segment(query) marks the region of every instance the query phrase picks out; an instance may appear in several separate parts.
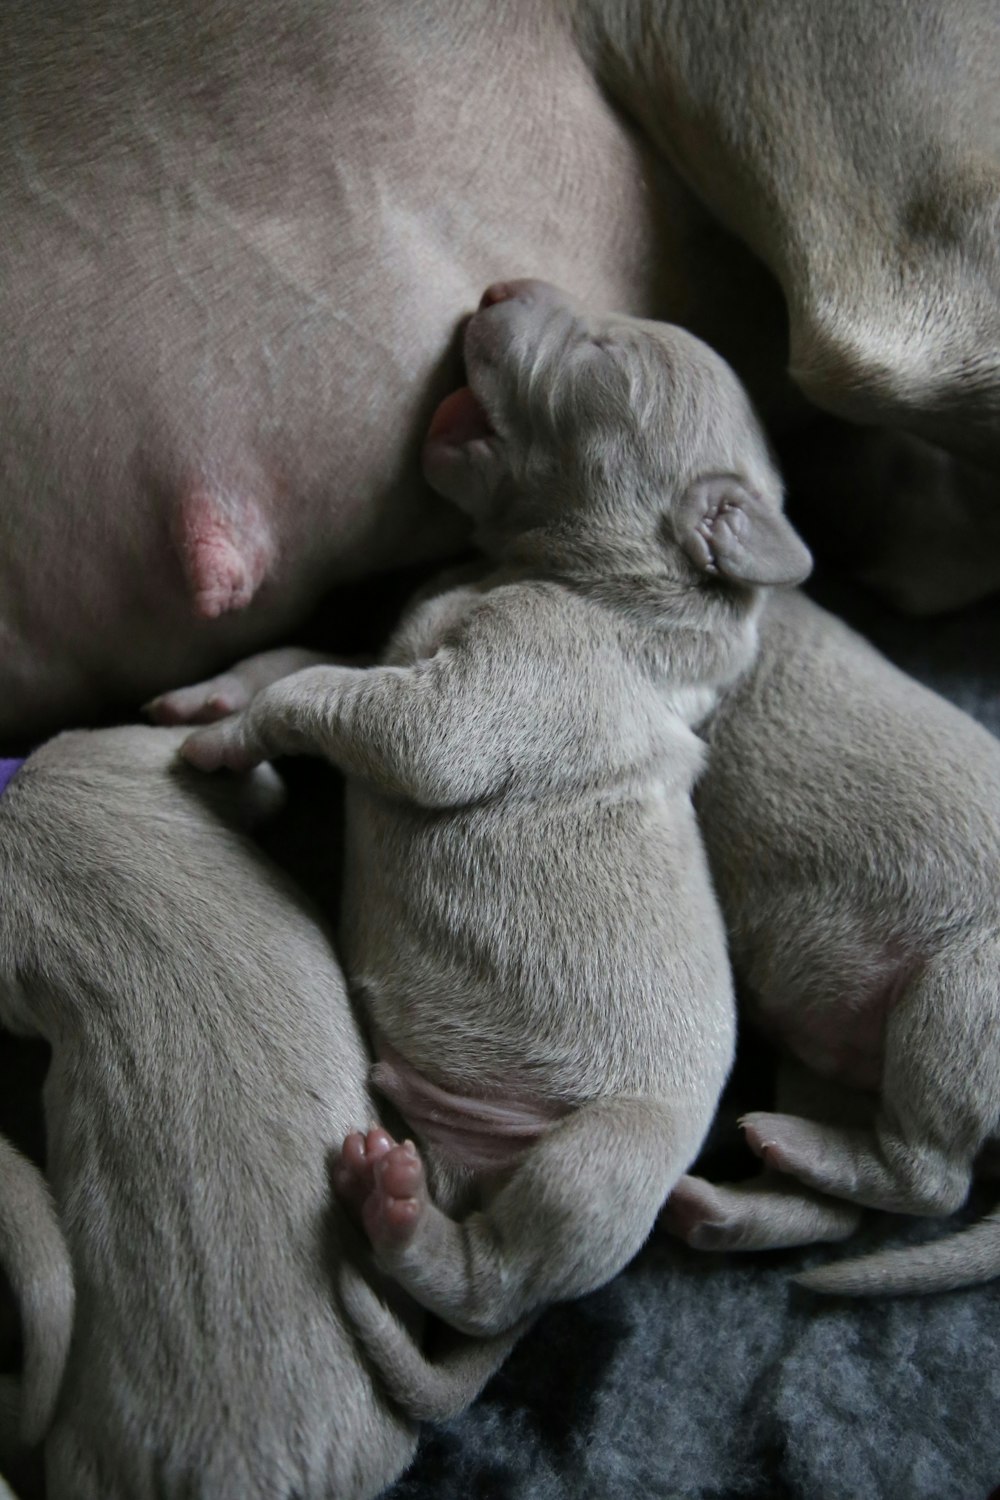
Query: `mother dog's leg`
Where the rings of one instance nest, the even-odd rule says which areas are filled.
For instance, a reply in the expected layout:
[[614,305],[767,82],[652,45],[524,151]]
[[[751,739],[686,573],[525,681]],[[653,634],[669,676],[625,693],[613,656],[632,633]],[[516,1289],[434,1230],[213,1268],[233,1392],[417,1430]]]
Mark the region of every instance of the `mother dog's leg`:
[[789,314],[791,373],[816,404],[853,420],[905,428],[983,461],[1000,462],[1000,177],[1000,92],[995,88],[1000,51],[1000,19],[992,0],[924,0],[901,7],[895,0],[846,0],[820,7],[807,0],[708,0],[693,6],[674,0],[579,0],[573,11],[582,46],[614,95],[640,122],[708,206],[763,259],[783,288]]

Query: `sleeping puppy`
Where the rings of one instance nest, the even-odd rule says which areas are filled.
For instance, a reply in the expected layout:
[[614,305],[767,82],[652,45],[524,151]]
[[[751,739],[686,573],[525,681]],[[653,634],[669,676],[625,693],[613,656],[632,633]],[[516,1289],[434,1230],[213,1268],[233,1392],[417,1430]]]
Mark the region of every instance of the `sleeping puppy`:
[[[966,1200],[977,1159],[1000,1137],[1000,745],[972,719],[892,666],[858,635],[801,595],[769,599],[762,617],[760,654],[748,677],[723,700],[711,723],[709,767],[699,789],[698,811],[717,891],[730,931],[734,967],[748,989],[758,1020],[814,1074],[812,1085],[798,1078],[799,1104],[785,1098],[782,1113],[752,1113],[742,1121],[748,1142],[770,1170],[745,1184],[714,1187],[693,1178],[681,1182],[667,1210],[667,1223],[693,1245],[760,1249],[843,1237],[856,1227],[862,1205],[909,1214],[949,1215]],[[1000,1217],[994,1215],[966,1232],[925,1245],[823,1268],[799,1278],[812,1288],[847,1293],[903,1292],[947,1288],[1000,1275]],[[827,1081],[820,1104],[815,1074]],[[848,1103],[856,1118],[837,1120]]]
[[[485,1334],[508,1328],[549,1301],[584,1294],[616,1273],[641,1246],[667,1193],[698,1151],[732,1061],[733,1005],[726,948],[689,797],[704,754],[693,728],[754,654],[760,585],[802,579],[810,558],[781,514],[781,489],[752,409],[731,370],[703,344],[681,330],[622,317],[592,317],[544,283],[518,282],[490,288],[464,336],[469,385],[440,407],[425,447],[425,472],[435,488],[471,513],[493,571],[437,591],[406,615],[380,668],[312,667],[259,692],[246,711],[193,734],[183,752],[199,768],[246,768],[273,754],[324,754],[349,775],[350,808],[342,952],[380,1056],[374,1080],[405,1117],[423,1147],[353,1133],[344,1144],[337,1185],[359,1211],[379,1264],[421,1303],[460,1330]],[[458,1221],[446,1213],[472,1181],[481,1208]]]
[[[368,1065],[331,947],[309,906],[236,824],[273,806],[278,784],[272,773],[209,784],[177,764],[178,732],[137,727],[60,736],[29,757],[0,798],[0,1019],[11,1029],[45,1036],[53,1050],[44,1094],[52,1201],[34,1168],[0,1141],[0,1253],[20,1302],[25,1348],[19,1419],[25,1441],[45,1440],[46,1479],[51,1500],[344,1500],[375,1495],[401,1471],[415,1447],[413,1416],[464,1404],[497,1363],[502,1347],[453,1348],[438,1367],[427,1364],[413,1338],[350,1262],[354,1229],[331,1203],[328,1154],[352,1122],[375,1116],[365,1084]],[[385,1359],[378,1346],[383,1329],[392,1336]],[[356,1334],[342,1307],[361,1319]]]

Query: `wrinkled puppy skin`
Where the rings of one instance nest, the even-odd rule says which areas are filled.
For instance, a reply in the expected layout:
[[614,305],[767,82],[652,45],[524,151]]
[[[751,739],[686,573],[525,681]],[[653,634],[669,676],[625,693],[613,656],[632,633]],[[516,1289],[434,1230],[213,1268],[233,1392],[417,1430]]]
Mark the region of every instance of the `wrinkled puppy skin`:
[[[896,669],[862,638],[802,595],[769,599],[761,618],[759,657],[749,675],[721,704],[711,724],[709,767],[699,789],[698,809],[715,884],[731,935],[733,961],[759,1021],[813,1075],[792,1080],[798,1097],[779,1100],[780,1113],[751,1113],[742,1121],[747,1140],[769,1170],[738,1187],[684,1180],[668,1209],[668,1222],[692,1244],[718,1248],[765,1248],[847,1237],[857,1226],[862,1205],[907,1214],[947,1216],[963,1205],[977,1167],[984,1167],[1000,1133],[1000,930],[995,893],[1000,856],[1000,745],[970,717]],[[1000,1216],[993,1214],[971,1228],[926,1244],[813,1270],[800,1279],[814,1289],[855,1294],[939,1290],[992,1278],[1000,1272]]]
[[[330,1197],[329,1154],[355,1120],[375,1118],[365,1081],[368,1065],[332,948],[316,915],[242,829],[276,805],[281,785],[271,771],[207,783],[176,763],[182,731],[134,727],[60,736],[32,755],[0,799],[0,1020],[13,1030],[44,1036],[53,1048],[45,1098],[51,1202],[30,1165],[0,1149],[0,1247],[20,1301],[25,1343],[23,1427],[43,1444],[48,1494],[82,1500],[266,1500],[293,1494],[307,1500],[374,1496],[401,1471],[415,1448],[415,1416],[457,1407],[473,1397],[506,1346],[455,1346],[440,1367],[428,1365],[416,1342],[421,1316],[405,1327],[352,1262],[356,1233]],[[364,1314],[366,1328],[356,1335],[344,1306]]]
[[[469,385],[442,403],[424,446],[424,471],[435,488],[471,514],[488,566],[440,583],[408,611],[378,668],[311,667],[258,692],[245,711],[194,733],[183,753],[201,769],[248,766],[273,753],[322,753],[349,775],[349,829],[342,944],[349,976],[369,1015],[380,1058],[374,1077],[407,1119],[421,1145],[354,1133],[344,1144],[337,1185],[361,1217],[381,1268],[454,1328],[485,1334],[512,1327],[549,1301],[579,1295],[605,1282],[639,1250],[667,1193],[699,1149],[731,1062],[734,1016],[725,941],[689,798],[705,750],[694,728],[753,656],[762,586],[801,581],[810,557],[781,514],[781,487],[747,396],[726,363],[680,328],[590,314],[548,284],[522,280],[490,287],[463,337]],[[477,1209],[458,1221],[444,1211],[472,1201]]]

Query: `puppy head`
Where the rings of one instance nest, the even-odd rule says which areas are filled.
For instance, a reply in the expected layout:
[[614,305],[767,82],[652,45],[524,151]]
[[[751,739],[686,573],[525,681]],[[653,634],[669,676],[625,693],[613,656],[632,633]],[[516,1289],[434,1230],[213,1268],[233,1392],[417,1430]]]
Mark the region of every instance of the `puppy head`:
[[541,281],[513,281],[488,288],[464,335],[468,386],[446,399],[436,413],[424,446],[423,469],[430,484],[477,521],[479,541],[491,552],[507,553],[527,536],[545,536],[547,555],[600,558],[601,567],[646,570],[674,564],[742,584],[800,583],[812,566],[809,554],[781,513],[782,488],[746,393],[727,364],[696,337],[676,327],[627,317],[590,315],[566,294]]

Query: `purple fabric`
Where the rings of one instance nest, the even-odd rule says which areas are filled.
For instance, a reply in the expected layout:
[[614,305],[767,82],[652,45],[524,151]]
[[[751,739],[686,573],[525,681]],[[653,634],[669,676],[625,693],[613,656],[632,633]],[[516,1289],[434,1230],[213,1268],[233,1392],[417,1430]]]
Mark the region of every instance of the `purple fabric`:
[[0,758],[0,796],[5,791],[8,784],[24,764],[26,757],[19,758]]

